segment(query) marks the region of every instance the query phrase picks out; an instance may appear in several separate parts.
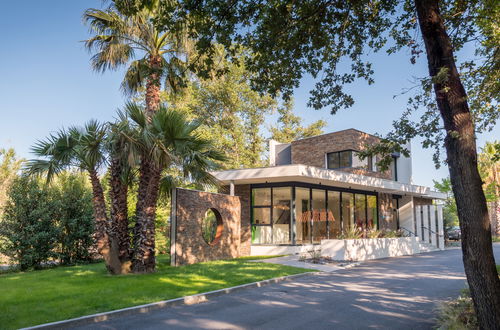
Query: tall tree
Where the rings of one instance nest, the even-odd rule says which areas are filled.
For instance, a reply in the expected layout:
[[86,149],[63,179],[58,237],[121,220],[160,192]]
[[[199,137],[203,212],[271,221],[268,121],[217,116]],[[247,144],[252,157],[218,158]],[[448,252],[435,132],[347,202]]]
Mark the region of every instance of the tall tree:
[[262,132],[266,117],[275,111],[277,107],[277,101],[265,93],[259,93],[251,88],[250,81],[253,74],[246,69],[243,63],[246,56],[250,56],[246,52],[240,51],[236,56],[240,61],[240,65],[228,61],[225,57],[227,53],[225,49],[219,46],[216,50],[214,71],[221,74],[213,74],[207,78],[192,76],[181,93],[174,94],[166,92],[162,94],[162,98],[172,107],[186,113],[190,118],[198,120],[201,124],[200,131],[203,136],[212,139],[219,149],[225,151],[228,160],[221,165],[225,168],[257,167],[263,165],[263,153],[265,149],[265,141]]
[[[316,109],[331,105],[333,113],[342,107],[350,107],[354,99],[343,90],[343,85],[361,77],[373,83],[371,65],[364,58],[366,48],[377,51],[386,44],[388,33],[396,42],[397,46],[389,48],[389,53],[398,50],[403,43],[412,48],[412,62],[420,52],[419,41],[411,36],[419,32],[424,43],[430,77],[424,85],[427,96],[434,95],[434,102],[421,98],[413,103],[418,109],[423,103],[427,108],[422,118],[423,124],[413,128],[407,117],[398,122],[404,124],[385,141],[392,149],[401,150],[408,139],[417,135],[425,136],[425,146],[440,146],[433,137],[444,138],[447,160],[463,236],[462,245],[464,265],[480,327],[494,329],[500,324],[500,282],[495,266],[491,241],[491,233],[481,179],[478,171],[474,129],[482,122],[490,126],[499,115],[499,111],[491,111],[491,107],[476,109],[473,116],[469,108],[467,95],[458,72],[454,52],[462,47],[466,41],[478,40],[487,58],[483,63],[491,63],[495,68],[498,60],[498,43],[489,43],[498,37],[492,36],[481,17],[481,13],[489,17],[493,13],[498,13],[498,6],[495,1],[467,1],[409,0],[402,2],[392,0],[376,1],[276,1],[263,3],[259,1],[223,2],[213,0],[197,1],[188,0],[175,3],[163,2],[161,18],[156,23],[169,30],[188,25],[189,32],[198,37],[197,47],[211,52],[213,39],[230,48],[234,43],[243,45],[258,55],[249,59],[246,64],[251,71],[259,73],[253,82],[255,88],[290,96],[306,72],[320,78],[312,92],[309,104]],[[488,79],[497,74],[482,70],[486,82],[492,82],[496,87],[498,81]],[[347,59],[351,64],[350,71],[342,72],[339,63]],[[444,124],[444,128],[440,130],[439,117]],[[486,83],[486,90],[495,91]],[[485,100],[482,92],[478,100]]]
[[271,138],[282,143],[289,143],[293,141],[322,134],[323,130],[326,125],[326,121],[320,120],[312,123],[308,126],[302,126],[302,118],[301,118],[293,113],[294,104],[291,98],[282,107],[278,108],[278,112],[280,115],[278,119],[278,125],[270,127]]
[[99,176],[99,171],[105,162],[105,151],[106,127],[96,121],[90,121],[82,128],[72,127],[67,130],[61,130],[45,139],[37,142],[32,148],[32,152],[40,158],[28,161],[27,166],[29,174],[45,174],[48,182],[52,180],[54,176],[69,168],[76,168],[87,172],[92,188],[93,197],[92,199],[96,233],[97,251],[103,256],[108,271],[113,274],[119,274],[123,272],[121,263],[118,257],[118,249],[116,237],[110,235],[109,220],[103,188]]
[[[144,8],[134,14],[127,16],[123,14],[114,6],[110,6],[107,10],[89,9],[84,13],[84,21],[88,24],[94,36],[85,42],[87,48],[95,53],[92,58],[92,67],[97,71],[103,72],[108,69],[116,69],[122,66],[129,65],[122,84],[122,90],[127,94],[136,94],[143,86],[145,90],[145,97],[147,120],[151,121],[154,114],[160,106],[160,92],[162,85],[162,80],[170,87],[175,90],[179,84],[179,78],[184,75],[183,57],[187,55],[183,48],[186,44],[185,35],[180,32],[174,34],[157,30],[153,24],[154,12],[153,8]],[[144,239],[137,241],[132,259],[132,266],[136,272],[154,271],[154,257],[150,260],[145,260],[144,251],[149,251],[154,243],[154,237],[155,229],[148,229],[150,220],[156,217],[156,205],[149,204],[157,200],[161,170],[148,153],[143,153],[141,157],[138,197],[136,208],[136,232],[148,236]],[[136,53],[140,53],[142,57],[133,61]],[[123,170],[123,166],[114,166],[114,170]],[[114,177],[120,174],[115,172]]]

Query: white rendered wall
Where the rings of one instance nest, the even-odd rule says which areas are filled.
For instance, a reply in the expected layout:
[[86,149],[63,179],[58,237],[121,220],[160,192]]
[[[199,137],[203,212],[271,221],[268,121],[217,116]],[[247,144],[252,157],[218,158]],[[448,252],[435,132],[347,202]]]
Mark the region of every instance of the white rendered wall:
[[429,205],[430,221],[430,228],[429,232],[430,238],[430,242],[433,246],[437,247],[438,244],[437,239],[436,220],[436,209],[435,205]]
[[422,224],[422,207],[420,206],[416,206],[415,208],[416,226],[416,233],[422,242],[423,241]]
[[425,206],[421,206],[422,212],[422,219],[423,227],[422,238],[421,238],[423,242],[429,243],[430,242],[429,229],[429,214],[427,205],[423,205]]
[[410,157],[405,157],[402,153],[398,159],[397,157],[397,168],[398,180],[396,181],[409,184],[413,183],[412,182],[412,169],[411,148],[411,144],[409,143],[405,146],[410,152]]
[[444,245],[444,232],[443,213],[443,205],[438,203],[437,208],[437,215],[438,235],[438,245],[441,250],[444,250],[445,246]]
[[413,201],[413,197],[407,196],[403,196],[399,201],[399,214],[400,228],[403,228],[409,231],[414,233],[413,236],[416,234],[415,230],[414,207]]

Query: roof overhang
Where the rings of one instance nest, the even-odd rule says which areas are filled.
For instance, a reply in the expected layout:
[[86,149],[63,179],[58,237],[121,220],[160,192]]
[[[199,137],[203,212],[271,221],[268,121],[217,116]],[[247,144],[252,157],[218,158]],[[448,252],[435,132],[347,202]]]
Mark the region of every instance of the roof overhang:
[[433,191],[428,187],[403,183],[395,181],[340,171],[321,168],[299,164],[287,165],[260,168],[238,169],[214,172],[212,173],[222,184],[227,185],[232,182],[235,184],[250,184],[269,183],[288,182],[292,181],[353,189],[419,197],[437,199],[445,199],[447,195],[439,192]]

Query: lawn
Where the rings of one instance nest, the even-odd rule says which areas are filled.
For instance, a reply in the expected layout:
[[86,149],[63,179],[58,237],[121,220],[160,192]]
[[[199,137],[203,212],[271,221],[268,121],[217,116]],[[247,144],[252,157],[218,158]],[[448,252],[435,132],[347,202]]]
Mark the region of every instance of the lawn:
[[287,275],[302,273],[309,270],[275,264],[252,262],[247,258],[209,262],[179,267],[169,267],[167,258],[160,258],[156,274],[113,276],[108,275],[102,263],[67,267],[59,267],[38,271],[0,275],[0,329],[7,329],[24,327],[137,305],[215,290],[261,280]]

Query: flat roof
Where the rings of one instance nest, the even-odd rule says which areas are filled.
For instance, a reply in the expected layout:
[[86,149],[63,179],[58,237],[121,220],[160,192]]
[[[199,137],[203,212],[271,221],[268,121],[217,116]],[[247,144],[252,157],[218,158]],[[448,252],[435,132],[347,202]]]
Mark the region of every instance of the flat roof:
[[258,168],[240,169],[212,172],[216,179],[223,184],[250,184],[267,183],[288,182],[292,181],[361,190],[428,198],[437,199],[446,199],[446,194],[431,190],[431,188],[423,186],[410,184],[379,178],[363,175],[299,164],[292,164],[290,165],[284,165]]

